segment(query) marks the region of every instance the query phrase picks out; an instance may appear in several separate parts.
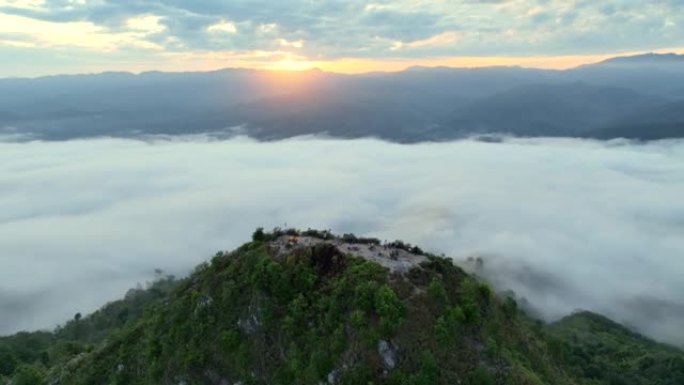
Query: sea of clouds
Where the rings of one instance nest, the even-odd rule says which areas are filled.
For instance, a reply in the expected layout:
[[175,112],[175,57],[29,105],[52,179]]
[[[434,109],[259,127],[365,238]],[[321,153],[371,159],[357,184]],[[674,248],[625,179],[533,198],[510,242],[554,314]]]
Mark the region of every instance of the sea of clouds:
[[642,144],[564,139],[508,139],[496,144],[470,140],[442,143],[400,145],[369,139],[347,141],[307,137],[263,144],[243,137],[225,141],[188,137],[141,140],[101,139],[54,142],[0,142],[0,334],[24,329],[51,328],[79,312],[87,313],[125,293],[127,289],[152,278],[156,267],[175,274],[185,274],[217,251],[231,249],[248,240],[255,227],[285,226],[322,228],[391,240],[401,239],[461,261],[471,256],[484,257],[483,273],[499,290],[511,289],[547,320],[553,320],[580,308],[598,311],[663,341],[684,344],[684,278],[684,141],[664,141]]

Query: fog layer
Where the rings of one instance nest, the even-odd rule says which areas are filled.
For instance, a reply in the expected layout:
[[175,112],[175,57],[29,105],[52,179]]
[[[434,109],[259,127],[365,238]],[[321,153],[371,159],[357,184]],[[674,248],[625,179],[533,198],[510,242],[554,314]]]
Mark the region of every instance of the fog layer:
[[484,273],[500,290],[512,289],[550,321],[579,308],[597,311],[629,324],[658,339],[684,343],[680,327],[684,322],[684,198],[684,142],[664,141],[641,145],[561,139],[505,140],[502,144],[468,141],[434,144],[401,145],[372,140],[328,140],[308,138],[262,144],[243,138],[226,141],[192,139],[143,141],[110,139],[57,142],[0,143],[0,333],[54,326],[80,312],[88,312],[124,294],[127,288],[151,278],[156,267],[181,275],[219,250],[231,249],[248,240],[255,227],[289,226],[323,228],[416,243],[429,250],[462,260],[470,256],[484,256]]

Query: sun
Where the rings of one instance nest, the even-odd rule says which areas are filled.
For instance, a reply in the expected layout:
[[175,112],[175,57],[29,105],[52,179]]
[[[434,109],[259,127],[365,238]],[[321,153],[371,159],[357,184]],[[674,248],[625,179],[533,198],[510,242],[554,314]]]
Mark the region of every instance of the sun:
[[266,66],[266,69],[274,71],[305,71],[310,70],[316,68],[315,63],[310,61],[304,60],[291,59],[287,59],[279,60],[271,63]]

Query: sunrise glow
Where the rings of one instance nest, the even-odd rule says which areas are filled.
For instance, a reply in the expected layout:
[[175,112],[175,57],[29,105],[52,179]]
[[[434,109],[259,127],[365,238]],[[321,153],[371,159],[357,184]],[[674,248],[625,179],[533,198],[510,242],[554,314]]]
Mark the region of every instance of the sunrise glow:
[[[0,77],[35,76],[63,73],[164,70],[169,71],[209,70],[229,67],[263,69],[279,71],[304,71],[316,68],[326,71],[351,74],[381,71],[400,71],[413,66],[481,67],[486,66],[519,66],[552,69],[566,69],[616,56],[656,52],[684,53],[684,10],[666,1],[651,2],[647,8],[635,2],[603,7],[599,2],[578,4],[564,1],[506,0],[491,2],[424,0],[397,0],[390,2],[351,2],[338,5],[334,12],[322,2],[307,6],[279,5],[267,15],[241,1],[211,5],[200,3],[181,5],[154,0],[137,7],[124,2],[106,5],[88,0],[57,2],[33,0],[0,0]],[[649,25],[647,29],[629,28],[640,24]]]

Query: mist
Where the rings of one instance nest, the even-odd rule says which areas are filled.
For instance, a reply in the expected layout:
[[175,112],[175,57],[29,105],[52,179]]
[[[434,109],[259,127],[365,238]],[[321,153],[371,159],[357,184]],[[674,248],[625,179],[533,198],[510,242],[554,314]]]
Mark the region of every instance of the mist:
[[264,143],[241,137],[223,142],[198,136],[170,139],[97,139],[56,142],[0,142],[0,334],[52,327],[73,317],[76,312],[87,313],[123,295],[127,289],[152,278],[156,268],[181,276],[219,250],[229,250],[248,240],[256,226],[321,228],[390,240],[402,239],[461,262],[472,256],[483,256],[484,265],[480,272],[500,291],[511,289],[542,318],[552,321],[581,308],[603,313],[661,341],[684,344],[680,327],[684,322],[684,257],[684,141],[657,141],[646,144],[568,139],[508,139],[496,144],[471,140],[403,145],[370,139],[338,140],[307,137]]

